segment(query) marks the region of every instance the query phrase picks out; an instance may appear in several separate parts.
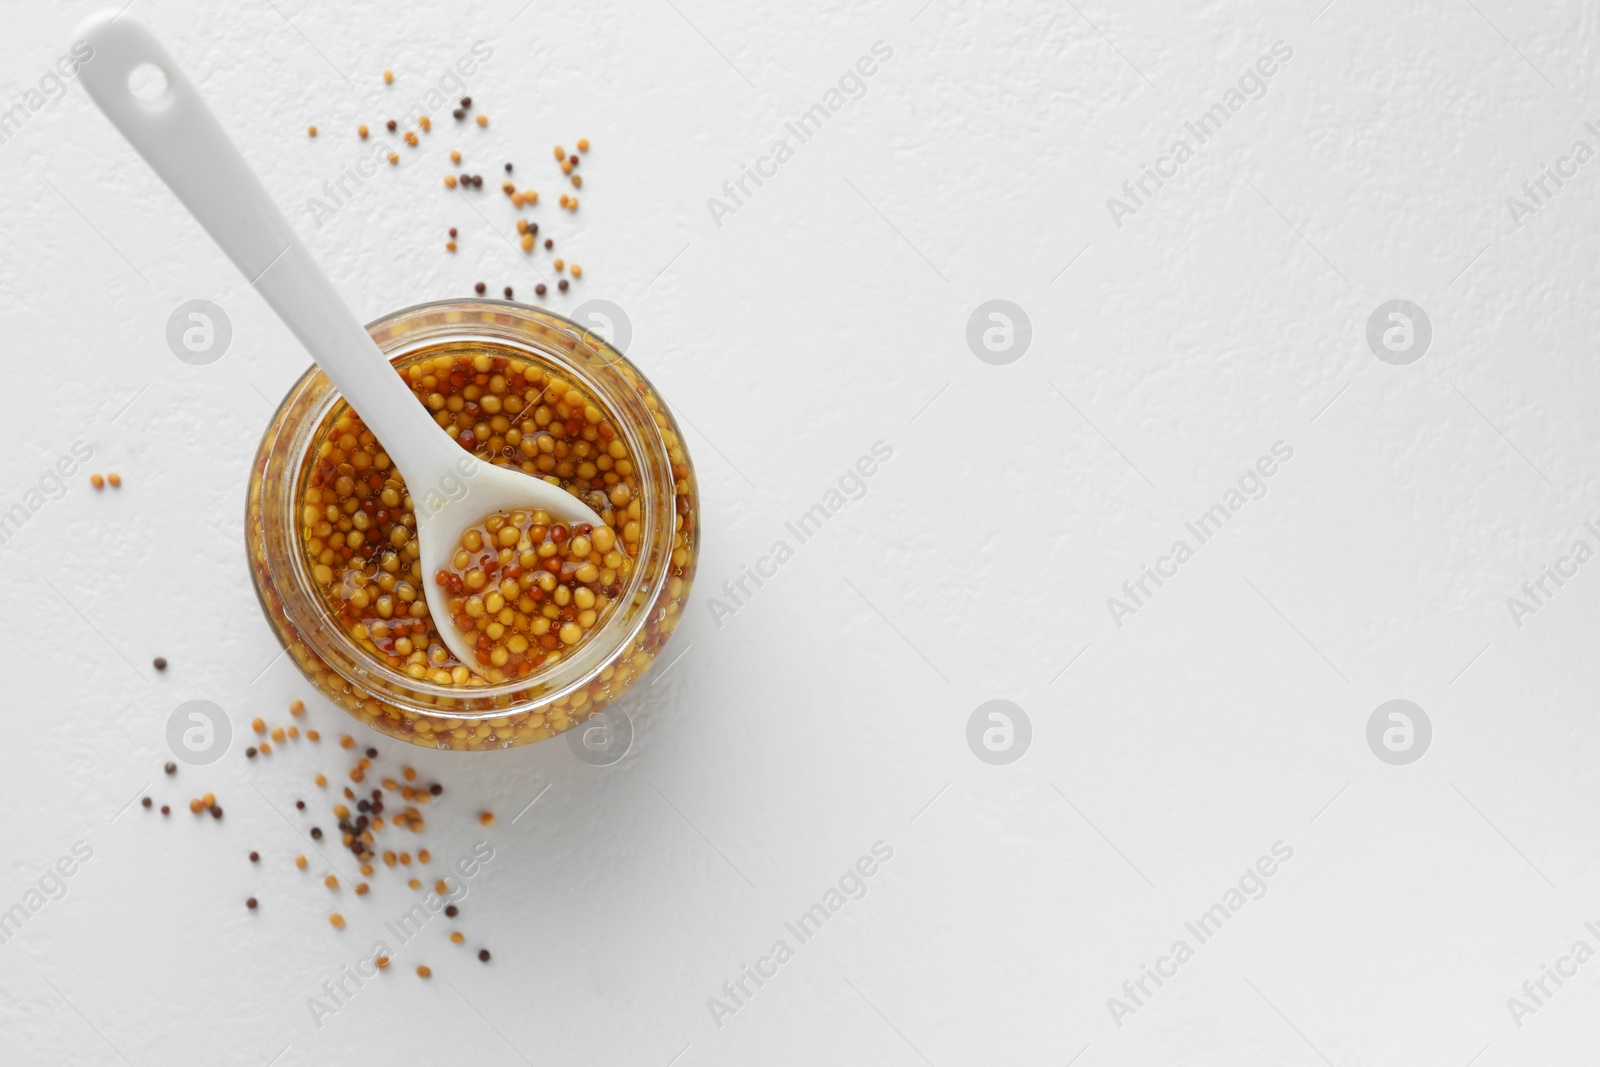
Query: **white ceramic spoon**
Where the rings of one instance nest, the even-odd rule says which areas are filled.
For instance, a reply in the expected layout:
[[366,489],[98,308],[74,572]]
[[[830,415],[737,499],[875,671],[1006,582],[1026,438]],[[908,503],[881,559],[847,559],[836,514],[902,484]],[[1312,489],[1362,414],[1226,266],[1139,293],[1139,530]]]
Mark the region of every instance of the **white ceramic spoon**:
[[[407,484],[414,505],[425,595],[436,628],[456,658],[480,674],[474,646],[452,621],[446,593],[433,578],[450,561],[464,531],[492,513],[514,509],[543,509],[559,522],[601,524],[601,519],[586,504],[554,483],[479,460],[461,448],[420,404],[324,275],[195,89],[161,44],[139,21],[104,11],[84,21],[77,34],[93,48],[93,59],[82,66],[81,77],[91,98],[177,196],[289,328],[382,443]],[[165,87],[151,98],[137,96],[130,90],[130,74],[148,64],[165,77]]]

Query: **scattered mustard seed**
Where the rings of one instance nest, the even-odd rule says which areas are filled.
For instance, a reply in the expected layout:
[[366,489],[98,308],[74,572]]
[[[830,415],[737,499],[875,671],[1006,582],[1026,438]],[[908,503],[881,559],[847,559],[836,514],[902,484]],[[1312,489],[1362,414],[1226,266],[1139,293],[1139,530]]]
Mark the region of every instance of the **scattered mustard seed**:
[[329,920],[332,926],[337,929],[343,929],[346,925],[344,917],[338,913],[334,913],[330,915]]
[[90,475],[90,482],[93,487],[98,490],[103,488],[105,483],[103,476],[97,473]]
[[385,84],[392,84],[394,80],[394,75],[392,70],[385,70],[382,75]]

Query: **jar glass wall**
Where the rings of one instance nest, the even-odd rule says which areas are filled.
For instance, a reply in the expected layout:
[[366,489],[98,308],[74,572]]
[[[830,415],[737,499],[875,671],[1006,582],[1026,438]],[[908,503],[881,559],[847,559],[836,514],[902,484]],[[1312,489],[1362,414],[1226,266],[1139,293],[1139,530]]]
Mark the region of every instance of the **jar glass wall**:
[[[264,612],[290,657],[317,689],[359,721],[401,740],[442,749],[485,750],[539,741],[570,728],[622,694],[647,672],[683,616],[699,550],[698,496],[691,462],[677,425],[649,381],[619,352],[593,333],[548,311],[507,302],[479,300],[424,303],[394,313],[368,326],[373,338],[404,376],[411,367],[430,372],[454,359],[471,377],[472,361],[487,356],[495,373],[526,366],[545,388],[531,392],[518,418],[484,416],[472,450],[482,458],[523,469],[547,470],[553,460],[527,450],[545,466],[537,468],[515,445],[517,437],[537,431],[548,452],[551,428],[561,437],[558,454],[604,455],[611,439],[625,461],[598,460],[610,469],[627,467],[626,504],[594,496],[617,533],[615,548],[627,552],[621,571],[601,594],[605,609],[581,642],[547,653],[548,662],[520,676],[491,681],[480,671],[457,671],[454,680],[403,641],[408,657],[374,632],[388,632],[388,617],[330,602],[325,562],[351,562],[392,587],[375,562],[382,552],[388,571],[409,567],[404,529],[395,533],[396,550],[341,547],[332,555],[322,531],[307,525],[307,516],[322,505],[324,480],[371,477],[374,489],[383,482],[374,471],[328,462],[331,428],[350,411],[324,374],[313,366],[293,387],[270,421],[252,466],[246,512],[246,542],[252,576]],[[555,393],[565,389],[582,396],[601,426],[565,410]],[[525,616],[503,607],[507,626],[546,625],[524,597]],[[425,619],[426,610],[414,593],[409,609]],[[411,584],[436,578],[399,570]],[[603,493],[592,461],[581,466]],[[597,428],[609,436],[592,447]]]

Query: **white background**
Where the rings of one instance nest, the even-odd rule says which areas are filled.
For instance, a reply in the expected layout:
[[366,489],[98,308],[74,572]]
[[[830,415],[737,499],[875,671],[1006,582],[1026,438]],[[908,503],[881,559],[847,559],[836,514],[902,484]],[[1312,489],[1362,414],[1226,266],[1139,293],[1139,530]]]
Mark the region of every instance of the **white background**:
[[[1594,483],[1597,161],[1517,227],[1505,201],[1583,137],[1600,76],[1593,5],[1495,0],[1182,3],[822,3],[779,7],[701,0],[592,4],[136,1],[129,10],[166,40],[360,316],[503,284],[530,299],[536,273],[504,240],[515,215],[495,188],[506,159],[545,199],[531,214],[588,273],[553,309],[603,297],[627,309],[636,358],[684,420],[703,489],[704,556],[672,668],[626,702],[639,736],[621,764],[587,767],[560,741],[488,756],[377,746],[447,784],[423,839],[446,862],[483,837],[497,850],[463,907],[457,948],[440,919],[334,1016],[315,1023],[307,1002],[415,896],[383,868],[363,901],[292,869],[308,819],[277,814],[345,764],[327,742],[246,762],[245,724],[302,696],[325,734],[345,725],[282,658],[251,593],[240,536],[246,471],[264,423],[308,357],[73,83],[0,149],[5,386],[0,508],[16,503],[79,438],[127,484],[96,494],[81,472],[3,548],[8,742],[0,750],[0,909],[15,903],[78,840],[94,855],[0,952],[0,1059],[24,1064],[338,1064],[401,1053],[414,1062],[642,1064],[1568,1064],[1588,1061],[1600,1032],[1600,962],[1590,962],[1519,1028],[1505,1003],[1600,920],[1595,635],[1600,565],[1591,563],[1518,628],[1505,602],[1600,518]],[[469,90],[491,126],[458,128],[448,116],[319,229],[304,202],[362,154],[356,123],[377,131],[481,38],[495,50]],[[1253,501],[1119,629],[1105,604],[1280,439],[1295,453]],[[1294,56],[1191,162],[1119,229],[1105,203],[1281,39]],[[715,626],[707,602],[880,439],[895,456],[743,609]],[[735,1015],[716,1025],[706,1004],[879,839],[894,859]],[[854,100],[720,228],[705,205],[880,39],[895,53]],[[1106,1004],[1279,840],[1294,859],[1119,1028]],[[6,103],[51,67],[90,4],[19,6],[0,42]],[[189,698],[223,705],[241,734],[223,762],[164,778],[166,717]],[[167,315],[195,297],[227,310],[234,344],[214,366],[185,366],[165,346]],[[1435,339],[1421,362],[1390,367],[1366,347],[1367,316],[1394,297],[1425,308]],[[1419,763],[1390,767],[1366,746],[1367,717],[1396,697],[1426,709],[1435,737]],[[964,341],[969,314],[992,297],[1026,309],[1034,342],[1008,367],[980,363]],[[1019,763],[990,767],[967,749],[966,719],[991,698],[1026,709],[1034,741]],[[592,139],[578,215],[561,213],[551,145]],[[470,204],[440,185],[451,146],[486,183]],[[209,789],[227,817],[194,821],[184,804]],[[169,821],[127,803],[146,792],[179,808]]]

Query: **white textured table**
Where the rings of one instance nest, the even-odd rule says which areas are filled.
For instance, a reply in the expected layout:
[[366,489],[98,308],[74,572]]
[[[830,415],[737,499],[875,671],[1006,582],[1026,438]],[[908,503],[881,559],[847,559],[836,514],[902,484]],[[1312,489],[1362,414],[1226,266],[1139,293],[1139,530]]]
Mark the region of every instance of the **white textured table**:
[[[250,590],[240,540],[246,466],[270,411],[308,359],[56,64],[88,4],[28,5],[8,20],[0,157],[6,418],[0,446],[8,743],[0,753],[0,1060],[21,1064],[323,1064],[377,1061],[502,1064],[1559,1064],[1585,1062],[1600,1032],[1600,868],[1594,638],[1600,602],[1594,351],[1600,204],[1594,14],[1581,2],[957,3],[742,5],[713,0],[555,5],[137,1],[128,9],[167,39],[360,314],[538,280],[512,247],[500,162],[545,194],[535,216],[588,273],[554,309],[603,298],[626,310],[633,353],[685,421],[703,489],[705,544],[690,615],[650,685],[627,702],[637,740],[614,767],[586,766],[560,741],[488,757],[378,747],[448,784],[425,835],[438,863],[493,846],[461,907],[462,948],[433,919],[380,978],[326,993],[416,897],[385,869],[336,934],[291,802],[342,762],[327,742],[244,760],[248,720],[307,697],[311,724],[333,735],[345,725],[281,657]],[[469,82],[488,129],[449,119],[316,224],[306,203],[367,153],[352,131],[393,117],[482,40],[492,51]],[[167,716],[192,698],[225,707],[236,738],[222,761],[164,778]],[[164,339],[170,313],[193,298],[224,308],[233,340],[213,365],[181,363]],[[579,214],[560,213],[551,145],[592,138]],[[452,144],[486,180],[476,213],[439,185]],[[223,821],[142,811],[143,792],[178,804],[209,789],[226,808]],[[78,441],[93,456],[60,485],[48,473]],[[1024,709],[1005,721],[969,718],[992,699]],[[968,321],[990,299],[1023,309],[1006,319]],[[126,485],[95,493],[86,473],[114,469]]]

